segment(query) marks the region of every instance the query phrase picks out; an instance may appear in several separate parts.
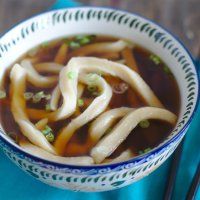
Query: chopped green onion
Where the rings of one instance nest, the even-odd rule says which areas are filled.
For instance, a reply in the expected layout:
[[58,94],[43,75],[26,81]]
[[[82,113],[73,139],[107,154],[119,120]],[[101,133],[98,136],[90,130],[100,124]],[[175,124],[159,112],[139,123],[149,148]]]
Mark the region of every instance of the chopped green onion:
[[53,142],[54,141],[54,137],[53,133],[50,133],[45,136],[46,138],[49,142]]
[[75,39],[78,43],[79,42],[80,45],[90,44],[89,43],[97,36],[93,35],[79,35],[75,37]]
[[146,149],[138,151],[139,156],[140,155],[148,152],[152,149],[150,148],[146,148]]
[[41,47],[45,48],[49,46],[49,42],[45,42],[41,44]]
[[51,109],[50,104],[46,104],[45,106],[45,110],[48,111],[52,110]]
[[146,148],[144,151],[144,153],[146,153],[150,151],[152,149],[150,148]]
[[0,90],[0,99],[6,98],[6,92],[2,90]]
[[148,128],[150,126],[150,122],[147,120],[142,120],[139,124],[140,127],[143,128]]
[[70,41],[69,43],[69,47],[72,49],[76,49],[80,47],[80,46],[79,42],[74,41]]
[[77,74],[75,73],[77,72],[71,71],[67,73],[67,77],[72,80],[76,77]]
[[86,37],[85,35],[77,35],[77,37],[76,35],[74,39],[77,41],[82,39]]
[[93,85],[88,85],[88,87],[87,88],[89,92],[94,93],[97,89],[97,87]]
[[157,65],[161,63],[161,61],[159,57],[155,55],[151,54],[149,58],[151,59],[149,60],[151,60]]
[[24,95],[24,99],[26,100],[28,100],[32,99],[33,95],[33,93],[31,92],[25,92]]
[[35,96],[34,94],[32,101],[34,102],[32,103],[37,103],[41,101],[41,97]]
[[19,138],[17,134],[13,132],[8,132],[7,135],[16,143],[20,142],[19,141]]
[[99,78],[97,74],[95,73],[91,73],[87,74],[87,79],[90,85],[91,84],[92,84],[96,82]]
[[43,134],[46,135],[50,133],[51,131],[52,133],[52,130],[47,124],[44,129],[42,131]]
[[167,74],[171,74],[171,72],[169,68],[165,65],[163,68],[164,72]]
[[83,45],[88,44],[92,41],[87,37],[83,38],[79,41],[80,46],[81,45]]
[[83,99],[78,99],[78,106],[81,107],[85,104],[84,103]]
[[45,97],[44,91],[39,91],[41,92],[38,92],[34,95],[40,97],[42,98]]
[[45,97],[44,93],[45,92],[41,91],[37,93],[33,96],[33,103],[37,103],[40,102],[43,97]]
[[45,94],[45,99],[48,100],[52,99],[51,98],[51,94],[47,94],[46,96]]
[[43,134],[49,142],[53,142],[54,140],[54,135],[52,130],[47,124],[44,129],[42,131]]

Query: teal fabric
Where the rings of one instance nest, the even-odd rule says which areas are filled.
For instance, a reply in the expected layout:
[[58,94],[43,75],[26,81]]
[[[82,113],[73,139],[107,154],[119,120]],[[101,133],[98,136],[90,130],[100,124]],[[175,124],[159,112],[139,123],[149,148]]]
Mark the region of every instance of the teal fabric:
[[[44,184],[27,175],[5,157],[3,153],[0,150],[0,200],[48,200],[65,200],[69,199],[74,200],[80,200],[84,199],[91,200],[98,200],[113,199],[120,200],[124,199],[145,200],[159,200],[163,199],[164,192],[168,175],[171,159],[170,158],[160,167],[154,172],[147,177],[131,185],[124,188],[113,191],[108,192],[96,193],[76,193],[71,191],[67,191],[54,188]],[[200,128],[199,119],[200,121],[200,105],[198,111],[195,116],[186,136],[184,146],[182,158],[180,164],[178,175],[176,181],[175,190],[173,196],[173,200],[181,200],[185,199],[186,194],[195,172],[197,165],[200,160],[199,148],[200,140],[199,132]],[[72,7],[78,5],[74,1],[66,0],[59,0],[54,4],[53,8],[57,9],[65,7]],[[197,194],[196,199],[200,199],[200,188]]]

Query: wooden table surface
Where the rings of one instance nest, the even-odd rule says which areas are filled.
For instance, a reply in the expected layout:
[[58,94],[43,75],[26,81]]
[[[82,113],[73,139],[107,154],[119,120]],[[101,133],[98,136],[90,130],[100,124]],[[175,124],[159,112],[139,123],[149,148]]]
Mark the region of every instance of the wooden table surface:
[[[79,1],[88,5],[106,6],[110,6],[119,8],[134,12],[154,20],[172,32],[182,40],[185,44],[187,48],[191,51],[194,56],[196,56],[200,46],[200,0],[150,0],[152,1],[144,0],[81,0]],[[55,0],[0,0],[0,34],[4,32],[9,28],[18,22],[27,18],[35,14],[46,10],[53,4]]]

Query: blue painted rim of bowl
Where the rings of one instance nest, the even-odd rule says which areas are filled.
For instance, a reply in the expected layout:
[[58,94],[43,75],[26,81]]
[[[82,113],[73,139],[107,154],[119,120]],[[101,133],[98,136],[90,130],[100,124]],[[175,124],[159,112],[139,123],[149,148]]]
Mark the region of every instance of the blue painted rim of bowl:
[[[117,167],[135,162],[138,162],[142,160],[147,158],[149,155],[157,153],[161,151],[161,150],[169,145],[181,136],[191,123],[192,119],[193,119],[198,107],[198,103],[200,98],[199,94],[196,100],[195,107],[190,117],[187,122],[181,130],[173,137],[168,141],[161,146],[160,147],[156,147],[147,153],[142,155],[137,156],[129,160],[117,163],[87,166],[72,165],[59,163],[51,161],[50,161],[40,158],[28,153],[13,145],[6,140],[0,135],[0,139],[6,143],[11,149],[18,153],[24,154],[26,156],[37,162],[41,162],[48,165],[52,165],[59,168],[64,168],[79,169],[84,170],[97,169],[101,169],[106,168],[108,167],[112,169]],[[189,51],[182,42],[176,36],[161,25],[153,21],[152,20],[138,14],[132,13],[126,10],[113,8],[114,7],[108,7],[86,6],[79,6],[74,8],[70,8],[56,9],[56,11],[63,10],[71,10],[79,8],[92,8],[96,9],[100,8],[105,9],[112,9],[116,11],[120,11],[125,12],[132,15],[133,14],[156,25],[162,29],[168,34],[174,38],[182,47],[184,49],[191,59],[194,66],[194,69],[196,73],[197,77],[198,86],[197,87],[197,95],[199,92],[200,82],[200,78],[198,75],[198,71],[197,71],[195,62]],[[48,11],[50,10],[34,15],[31,17],[27,19],[20,22],[13,26],[4,33],[0,35],[0,39],[10,31],[19,25],[35,17],[54,11],[52,10]],[[4,134],[1,130],[0,133]]]

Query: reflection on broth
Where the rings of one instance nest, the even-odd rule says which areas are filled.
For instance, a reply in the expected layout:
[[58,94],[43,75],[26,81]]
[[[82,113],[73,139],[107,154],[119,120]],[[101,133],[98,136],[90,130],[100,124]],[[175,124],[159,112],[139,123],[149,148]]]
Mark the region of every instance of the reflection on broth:
[[5,89],[0,92],[0,113],[3,127],[10,137],[29,153],[51,160],[62,163],[84,165],[119,162],[141,154],[146,153],[163,141],[169,135],[176,123],[180,102],[177,84],[170,70],[160,58],[144,49],[124,40],[105,36],[83,35],[61,39],[43,44],[31,50],[17,62],[5,76]]

